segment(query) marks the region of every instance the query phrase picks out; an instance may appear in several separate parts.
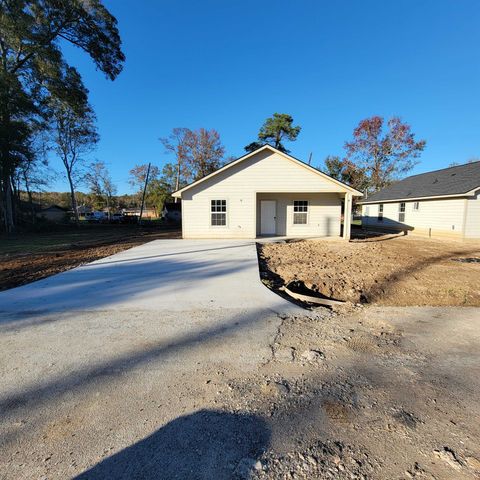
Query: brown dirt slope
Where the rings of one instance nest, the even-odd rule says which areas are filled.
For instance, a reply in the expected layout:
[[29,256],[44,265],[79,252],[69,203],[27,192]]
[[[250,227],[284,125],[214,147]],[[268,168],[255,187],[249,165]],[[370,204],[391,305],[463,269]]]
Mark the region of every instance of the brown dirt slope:
[[268,243],[260,246],[260,259],[273,286],[297,280],[303,281],[307,287],[329,297],[344,301],[401,306],[415,305],[448,306],[480,306],[480,242],[465,242],[437,241],[410,236],[383,236],[364,240],[356,240],[346,243],[340,240],[303,241],[288,243]]

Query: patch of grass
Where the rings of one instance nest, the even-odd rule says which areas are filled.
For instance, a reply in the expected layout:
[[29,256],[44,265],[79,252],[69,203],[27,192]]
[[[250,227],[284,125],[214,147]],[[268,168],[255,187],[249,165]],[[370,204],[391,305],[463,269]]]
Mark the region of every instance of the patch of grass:
[[27,233],[10,236],[0,236],[0,255],[13,254],[46,253],[44,252],[55,251],[72,248],[72,246],[92,245],[113,242],[126,236],[138,234],[139,229],[137,226],[109,225],[83,225],[78,228],[73,227],[69,229],[50,232],[32,233]]

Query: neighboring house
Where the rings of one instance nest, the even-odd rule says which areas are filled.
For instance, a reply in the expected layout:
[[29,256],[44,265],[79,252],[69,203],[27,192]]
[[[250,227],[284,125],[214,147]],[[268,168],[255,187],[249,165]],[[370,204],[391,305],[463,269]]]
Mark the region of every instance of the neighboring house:
[[78,215],[80,219],[85,219],[87,215],[93,212],[93,208],[89,206],[83,205],[81,205],[77,207],[77,209]]
[[181,202],[173,203],[175,202],[165,202],[163,207],[162,214],[162,218],[170,222],[180,223],[181,219]]
[[362,226],[368,229],[410,232],[431,237],[460,238],[480,238],[480,161],[466,164],[412,176],[398,182],[358,202],[362,207]]
[[182,238],[254,238],[260,236],[293,236],[297,237],[318,236],[340,236],[341,230],[342,205],[345,204],[345,219],[344,238],[350,238],[352,196],[362,196],[361,192],[327,175],[305,163],[270,146],[266,145],[226,165],[212,173],[173,193],[173,197],[182,198]]
[[68,209],[62,207],[57,205],[50,205],[50,206],[42,208],[38,214],[39,216],[44,218],[49,221],[57,223],[66,222],[68,218],[67,216],[68,212]]

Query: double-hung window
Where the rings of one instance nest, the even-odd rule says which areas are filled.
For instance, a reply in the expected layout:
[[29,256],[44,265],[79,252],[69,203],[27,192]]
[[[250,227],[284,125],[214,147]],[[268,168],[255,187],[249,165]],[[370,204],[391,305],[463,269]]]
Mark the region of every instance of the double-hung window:
[[227,200],[211,200],[211,226],[227,226],[227,221],[226,217],[227,215]]
[[378,222],[383,222],[383,216],[384,206],[383,204],[379,204],[378,207],[378,214],[377,218]]
[[405,202],[401,202],[399,205],[399,213],[398,218],[399,222],[405,222]]
[[307,224],[308,218],[308,211],[309,205],[308,201],[304,200],[294,200],[293,220],[293,224],[298,225],[303,224]]
[[415,211],[419,211],[419,202],[417,201],[413,203],[413,210]]

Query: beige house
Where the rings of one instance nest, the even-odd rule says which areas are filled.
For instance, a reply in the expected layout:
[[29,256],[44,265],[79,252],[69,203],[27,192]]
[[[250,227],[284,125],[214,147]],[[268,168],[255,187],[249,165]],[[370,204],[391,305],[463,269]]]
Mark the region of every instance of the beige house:
[[[270,146],[266,145],[253,152],[233,161],[207,176],[173,193],[174,197],[180,198],[182,202],[182,230],[183,238],[254,238],[262,236],[314,237],[322,236],[341,236],[348,239],[350,235],[352,196],[362,196],[362,193],[336,180],[305,163]],[[341,219],[344,211],[345,227],[341,233]]]
[[480,238],[480,161],[452,167],[409,177],[390,186],[359,202],[362,206],[362,226],[370,230],[401,231],[430,237],[459,239]]

